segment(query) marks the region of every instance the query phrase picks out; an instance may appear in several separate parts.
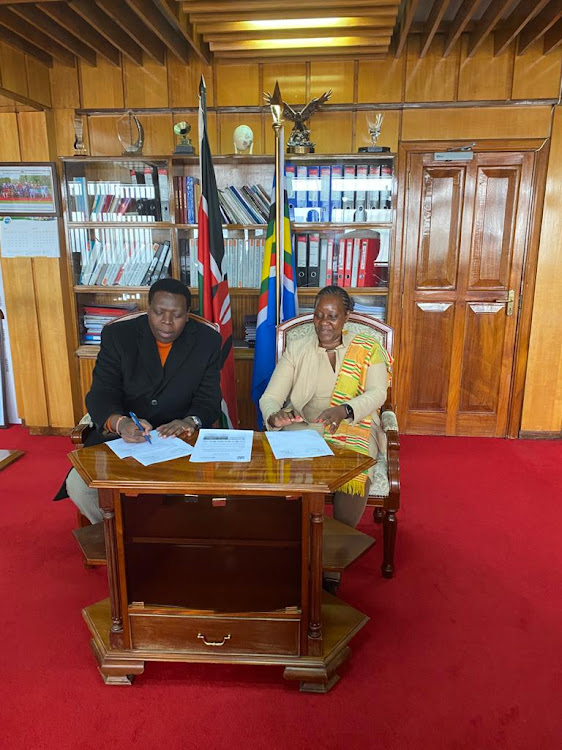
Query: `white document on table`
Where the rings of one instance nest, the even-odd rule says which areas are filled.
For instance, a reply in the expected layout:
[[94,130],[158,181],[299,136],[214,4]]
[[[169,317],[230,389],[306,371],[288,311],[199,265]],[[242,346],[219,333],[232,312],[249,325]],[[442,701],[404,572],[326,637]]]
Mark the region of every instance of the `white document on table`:
[[331,455],[335,455],[325,440],[316,430],[303,430],[266,432],[266,437],[276,459],[309,458]]
[[120,458],[132,457],[145,466],[187,456],[192,453],[193,447],[177,437],[171,437],[163,438],[157,430],[151,430],[150,435],[152,442],[143,441],[142,443],[129,443],[121,439],[106,442],[107,446]]
[[253,430],[201,429],[191,457],[191,462],[249,462],[251,458],[253,439]]

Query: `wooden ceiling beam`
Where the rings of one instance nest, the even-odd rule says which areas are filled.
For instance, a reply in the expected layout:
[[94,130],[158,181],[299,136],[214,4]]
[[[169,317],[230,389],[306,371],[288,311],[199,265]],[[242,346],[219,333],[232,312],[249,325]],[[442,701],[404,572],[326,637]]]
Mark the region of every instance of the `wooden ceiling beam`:
[[492,0],[492,1],[482,16],[469,36],[467,52],[467,58],[472,57],[480,46],[485,40],[503,16],[508,7],[512,4],[512,0]]
[[96,66],[97,62],[97,57],[95,51],[44,13],[36,6],[20,3],[12,7],[13,12],[44,31],[74,55],[82,60],[90,66]]
[[[350,15],[350,5],[341,0],[283,0],[282,6],[283,10],[288,11],[290,18],[292,9],[300,10],[304,8],[319,8],[325,10],[330,9],[330,15],[333,9],[338,9],[338,15]],[[233,12],[233,0],[197,0],[187,2],[183,0],[182,7],[187,14],[197,13],[216,14],[226,12]],[[271,9],[272,0],[244,0],[236,5],[243,6],[236,9],[239,15],[249,11],[267,11]],[[351,6],[353,13],[357,7],[369,7],[372,12],[380,6],[389,5],[395,7],[396,13],[401,0],[362,0],[354,0]]]
[[44,50],[48,54],[63,64],[72,67],[76,65],[76,59],[74,55],[55,41],[49,36],[41,31],[32,24],[14,13],[8,8],[0,8],[0,23],[6,28],[17,34],[22,38],[33,44],[36,48]]
[[143,52],[140,46],[109,17],[93,0],[72,0],[69,4],[71,8],[95,29],[109,42],[116,47],[129,59],[136,64],[142,66],[143,60]]
[[124,0],[127,4],[160,39],[175,56],[182,62],[187,65],[191,62],[190,52],[191,46],[183,35],[176,28],[172,27],[156,5],[150,0]]
[[451,52],[454,46],[467,25],[481,0],[463,0],[452,22],[444,44],[443,57],[447,57]]
[[393,31],[390,26],[385,29],[367,29],[363,28],[359,29],[348,28],[326,29],[310,30],[312,29],[291,29],[275,31],[255,31],[239,32],[235,34],[228,33],[218,34],[205,34],[206,41],[210,43],[230,41],[235,42],[240,42],[254,40],[275,40],[280,38],[287,39],[306,39],[312,37],[324,37],[328,38],[356,36],[368,36],[372,38],[378,38],[382,41],[389,41]]
[[[235,34],[241,32],[248,32],[249,29],[246,21],[239,21],[197,24],[197,29],[204,35],[212,33],[230,33]],[[346,28],[394,28],[394,17],[382,16],[369,16],[350,17],[346,24]],[[323,29],[342,28],[333,26],[319,19],[318,23],[311,24],[308,28]]]
[[42,12],[49,16],[70,33],[80,38],[84,43],[110,63],[116,67],[120,65],[120,51],[79,15],[72,10],[65,2],[54,2],[41,5]]
[[521,0],[503,24],[501,28],[494,33],[494,56],[500,55],[511,43],[530,20],[546,6],[549,0]]
[[[305,50],[308,53],[312,53],[318,50],[324,53],[327,48],[332,48],[341,52],[350,50],[348,48],[360,48],[365,46],[372,47],[378,47],[382,50],[388,50],[388,44],[375,37],[361,36],[347,36],[348,43],[343,44],[339,44],[334,40],[329,43],[318,45],[311,44],[293,45],[283,45],[283,40],[279,40],[278,44],[268,46],[266,39],[257,47],[253,41],[244,41],[238,42],[229,40],[218,42],[211,42],[210,47],[213,52],[218,51],[252,51],[258,56],[264,51],[272,52],[280,56],[295,50],[303,54]],[[307,42],[306,37],[302,41]]]
[[225,58],[233,61],[242,59],[265,60],[277,60],[281,63],[289,58],[293,61],[306,61],[312,58],[333,59],[339,60],[344,59],[354,59],[366,57],[380,59],[385,57],[387,51],[386,47],[371,47],[327,48],[291,50],[243,50],[217,51],[214,56],[222,62]]
[[197,29],[203,30],[203,25],[210,25],[234,22],[284,20],[289,16],[292,19],[332,18],[337,17],[382,17],[394,25],[396,17],[396,6],[376,6],[376,9],[370,8],[353,7],[352,11],[347,10],[342,16],[324,8],[291,10],[289,14],[284,10],[272,8],[267,11],[260,12],[256,11],[251,12],[242,7],[239,12],[227,12],[219,14],[193,13],[189,15],[192,22],[197,25]]
[[131,36],[147,55],[160,65],[164,65],[166,60],[166,45],[158,38],[145,26],[137,15],[126,5],[121,3],[117,5],[114,0],[96,0],[97,3],[107,15],[111,17],[113,21]]
[[193,50],[204,64],[211,64],[212,58],[209,48],[199,31],[193,24],[181,5],[174,0],[156,0],[159,7],[168,22],[182,34]]
[[543,47],[543,54],[547,54],[551,52],[562,44],[562,20],[560,20],[546,32],[544,36]]
[[0,40],[9,46],[34,58],[48,67],[53,67],[53,57],[44,51],[4,26],[0,25]]
[[519,35],[518,40],[518,47],[517,54],[521,55],[536,41],[555,25],[562,16],[562,2],[559,0],[554,0],[529,22]]
[[424,58],[439,27],[449,4],[449,0],[434,0],[434,2],[426,23],[421,40],[419,58]]
[[413,21],[416,9],[418,4],[418,0],[406,0],[402,15],[397,32],[397,37],[395,53],[395,57],[399,58],[406,44],[408,34]]

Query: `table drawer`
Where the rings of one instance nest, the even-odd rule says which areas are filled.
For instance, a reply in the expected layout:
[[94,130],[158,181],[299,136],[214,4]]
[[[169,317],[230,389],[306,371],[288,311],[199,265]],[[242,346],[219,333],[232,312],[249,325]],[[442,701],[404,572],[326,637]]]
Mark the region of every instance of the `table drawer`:
[[130,613],[132,648],[153,651],[166,651],[217,654],[266,654],[299,655],[299,635],[300,619],[221,617],[195,617],[178,615],[144,614]]

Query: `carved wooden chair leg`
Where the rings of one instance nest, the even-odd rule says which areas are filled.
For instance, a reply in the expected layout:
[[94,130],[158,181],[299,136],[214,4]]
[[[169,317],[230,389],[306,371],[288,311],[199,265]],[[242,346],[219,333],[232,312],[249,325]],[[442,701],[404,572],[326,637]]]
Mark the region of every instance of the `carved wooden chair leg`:
[[381,569],[383,578],[392,578],[394,574],[394,556],[397,527],[397,520],[395,511],[391,510],[387,510],[384,517],[383,524],[383,563]]
[[379,524],[383,522],[385,516],[385,512],[383,508],[377,507],[373,509],[373,518],[374,522]]

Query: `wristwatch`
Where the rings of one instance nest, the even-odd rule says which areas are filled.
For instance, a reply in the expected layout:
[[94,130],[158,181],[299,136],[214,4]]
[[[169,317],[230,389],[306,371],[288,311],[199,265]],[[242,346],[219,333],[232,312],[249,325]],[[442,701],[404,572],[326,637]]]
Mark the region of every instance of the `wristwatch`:
[[343,405],[346,413],[346,418],[349,419],[354,420],[354,412],[352,407],[347,403]]
[[187,415],[186,419],[188,418],[192,420],[195,424],[197,430],[201,429],[202,425],[202,422],[200,418],[196,416],[192,415]]

